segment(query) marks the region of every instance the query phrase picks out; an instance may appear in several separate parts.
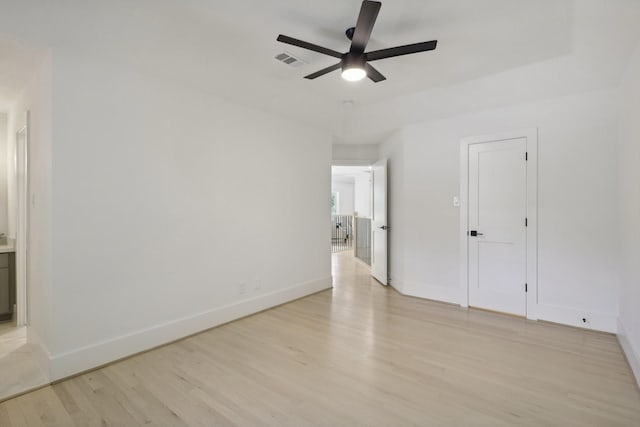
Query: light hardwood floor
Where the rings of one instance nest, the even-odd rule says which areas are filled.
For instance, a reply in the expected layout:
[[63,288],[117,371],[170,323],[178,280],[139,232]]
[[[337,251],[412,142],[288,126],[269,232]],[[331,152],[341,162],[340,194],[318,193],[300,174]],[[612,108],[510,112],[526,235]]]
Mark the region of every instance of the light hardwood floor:
[[366,270],[345,253],[335,256],[335,288],[223,326],[0,404],[0,426],[99,426],[108,425],[211,426],[242,425],[303,426],[308,425],[349,426],[640,426],[640,394],[615,336],[461,308],[403,296],[370,280]]
[[[16,328],[15,323],[8,322],[4,322],[0,324],[0,401],[5,398],[49,383],[48,379],[44,372],[40,369],[37,352],[33,344],[27,343],[26,331],[25,327]],[[0,422],[0,427],[4,426]]]

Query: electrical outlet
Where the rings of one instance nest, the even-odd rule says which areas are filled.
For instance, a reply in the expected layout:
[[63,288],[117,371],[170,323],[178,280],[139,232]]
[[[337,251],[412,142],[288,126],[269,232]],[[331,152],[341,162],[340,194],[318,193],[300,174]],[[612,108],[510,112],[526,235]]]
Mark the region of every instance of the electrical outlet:
[[247,285],[246,282],[242,282],[238,283],[238,291],[239,295],[244,295],[246,292]]
[[590,323],[588,318],[584,317],[581,319],[581,323],[585,325],[589,324]]

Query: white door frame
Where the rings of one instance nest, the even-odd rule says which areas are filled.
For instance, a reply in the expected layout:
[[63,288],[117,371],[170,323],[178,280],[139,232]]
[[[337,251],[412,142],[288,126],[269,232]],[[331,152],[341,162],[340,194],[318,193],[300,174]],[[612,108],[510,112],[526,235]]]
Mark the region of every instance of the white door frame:
[[[23,161],[24,173],[24,179],[21,181],[17,179],[17,187],[16,198],[18,199],[16,213],[16,279],[16,320],[17,326],[25,326],[29,324],[29,281],[28,274],[29,242],[30,238],[29,227],[29,206],[30,202],[29,191],[29,112],[25,112],[25,124],[16,133],[16,177],[18,172],[18,163]],[[23,143],[19,144],[20,138],[23,138]]]
[[537,321],[537,250],[538,243],[537,222],[538,142],[538,128],[520,130],[490,135],[478,136],[463,138],[460,143],[460,223],[459,227],[460,251],[460,285],[463,297],[460,306],[469,307],[469,287],[468,264],[469,255],[468,246],[468,220],[469,214],[468,210],[469,160],[469,145],[483,143],[516,139],[526,138],[527,163],[526,172],[527,199],[526,206],[527,217],[526,240],[526,274],[528,290],[526,296],[526,318]]

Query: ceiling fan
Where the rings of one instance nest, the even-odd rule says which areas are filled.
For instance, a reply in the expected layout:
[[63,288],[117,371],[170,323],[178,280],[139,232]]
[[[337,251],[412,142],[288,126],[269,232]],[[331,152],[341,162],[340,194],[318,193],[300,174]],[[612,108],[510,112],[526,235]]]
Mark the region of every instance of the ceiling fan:
[[437,47],[437,40],[400,46],[367,52],[365,50],[381,6],[381,2],[365,0],[362,3],[356,26],[346,30],[347,37],[352,41],[350,50],[344,54],[340,52],[280,34],[277,38],[277,41],[310,50],[340,59],[339,63],[305,76],[306,79],[314,79],[335,70],[342,69],[342,76],[345,80],[356,81],[369,77],[372,81],[377,83],[386,79],[379,71],[369,64],[369,62],[392,57],[433,50]]

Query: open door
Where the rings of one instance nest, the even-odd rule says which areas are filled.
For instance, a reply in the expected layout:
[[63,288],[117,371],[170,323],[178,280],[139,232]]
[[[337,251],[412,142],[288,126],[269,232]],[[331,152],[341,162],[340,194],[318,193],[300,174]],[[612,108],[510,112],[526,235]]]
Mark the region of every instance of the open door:
[[372,233],[372,249],[371,272],[374,278],[384,285],[388,285],[388,263],[387,240],[388,227],[387,222],[387,160],[383,159],[372,166]]

